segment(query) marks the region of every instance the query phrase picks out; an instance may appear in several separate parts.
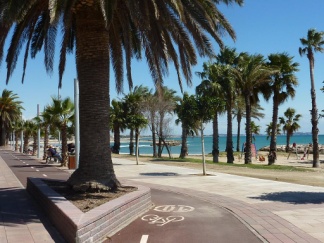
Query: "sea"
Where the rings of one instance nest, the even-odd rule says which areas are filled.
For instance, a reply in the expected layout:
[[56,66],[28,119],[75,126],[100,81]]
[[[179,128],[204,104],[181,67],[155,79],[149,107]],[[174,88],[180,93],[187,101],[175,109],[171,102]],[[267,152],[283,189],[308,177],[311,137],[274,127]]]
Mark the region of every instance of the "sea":
[[[195,137],[188,137],[187,141],[188,145],[188,151],[189,155],[198,155],[202,154],[202,148],[201,139],[200,135]],[[142,137],[139,141],[139,154],[153,154],[152,141],[149,137]],[[290,140],[290,144],[295,143],[299,145],[304,145],[312,143],[312,138],[311,134],[294,134]],[[255,145],[257,151],[258,150],[266,146],[270,146],[270,138],[267,139],[267,135],[254,135],[255,139],[251,142]],[[172,157],[180,154],[181,144],[181,136],[175,136],[167,139],[167,141],[179,141],[180,145],[176,146],[170,146],[171,153]],[[212,136],[204,136],[205,154],[208,154],[212,152]],[[219,135],[219,147],[220,151],[225,151],[226,145],[226,135]],[[129,141],[122,141],[121,145],[120,154],[129,154]],[[277,146],[282,145],[286,145],[286,135],[277,135]],[[240,137],[240,150],[242,150],[243,143],[245,142],[246,137],[242,135]],[[236,150],[237,136],[233,136],[233,148],[235,152]],[[319,135],[319,144],[322,144],[324,141],[324,135]],[[168,153],[165,147],[162,154],[166,155]]]

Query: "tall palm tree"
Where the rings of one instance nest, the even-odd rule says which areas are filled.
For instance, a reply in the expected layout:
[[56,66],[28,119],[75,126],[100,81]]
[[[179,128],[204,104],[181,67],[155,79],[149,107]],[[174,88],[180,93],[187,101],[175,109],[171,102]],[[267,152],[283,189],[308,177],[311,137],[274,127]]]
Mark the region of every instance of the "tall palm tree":
[[66,166],[68,161],[67,135],[67,133],[68,125],[71,124],[74,119],[74,104],[70,98],[68,97],[64,99],[63,100],[58,98],[52,97],[52,104],[50,105],[49,112],[52,115],[53,123],[59,130],[61,134],[62,138],[62,166]]
[[[279,72],[272,75],[272,81],[266,89],[269,92],[265,92],[265,98],[268,100],[272,94],[273,106],[272,123],[272,127],[271,131],[274,131],[271,135],[270,146],[270,151],[276,151],[276,132],[278,120],[278,114],[279,106],[285,102],[289,97],[293,98],[295,95],[295,88],[298,84],[297,78],[294,73],[297,72],[299,64],[292,61],[293,57],[290,56],[286,53],[279,53],[277,54],[272,54],[268,56],[269,61],[268,64],[271,67],[279,69]],[[268,165],[276,163],[274,157],[269,157]]]
[[23,151],[24,153],[28,153],[29,149],[29,139],[34,136],[33,135],[35,131],[36,127],[35,123],[31,120],[26,120],[23,124],[23,140],[24,142],[23,147]]
[[168,145],[165,143],[167,126],[166,121],[167,115],[169,115],[173,114],[175,106],[176,106],[177,102],[180,98],[180,97],[176,95],[176,91],[168,88],[166,86],[162,86],[160,90],[157,90],[156,95],[158,98],[158,104],[157,108],[158,108],[157,112],[158,118],[158,126],[156,131],[158,136],[159,141],[158,144],[158,157],[162,157],[162,152],[163,146],[166,146],[168,149]]
[[324,41],[324,32],[318,32],[314,29],[309,29],[306,38],[301,38],[300,41],[302,45],[299,49],[299,53],[301,56],[306,55],[309,61],[310,74],[311,86],[311,91],[310,89],[311,95],[312,106],[311,113],[312,132],[313,150],[313,167],[319,167],[320,165],[319,157],[318,138],[318,111],[316,101],[315,81],[314,78],[314,67],[315,63],[314,52],[324,52],[324,47],[323,49]]
[[124,105],[123,109],[125,114],[125,119],[126,127],[129,128],[130,132],[129,155],[133,155],[134,153],[134,136],[135,128],[134,124],[136,124],[136,118],[139,113],[142,113],[142,105],[144,101],[149,94],[149,90],[147,86],[139,85],[140,86],[135,86],[133,90],[128,94],[124,96],[123,101],[123,105]]
[[[40,117],[42,124],[42,128],[44,132],[44,136],[43,153],[43,160],[46,160],[47,154],[47,148],[49,144],[49,136],[51,125],[54,124],[54,118],[51,112],[51,106],[49,105],[47,105],[44,109],[42,113],[41,112]],[[53,125],[52,128],[53,130]]]
[[[203,72],[199,72],[195,73],[202,79],[201,85],[200,83],[196,88],[196,93],[200,96],[219,97],[220,99],[225,100],[224,94],[221,86],[216,80],[223,78],[223,69],[218,65],[208,62],[203,64]],[[217,106],[215,110],[213,117],[213,150],[212,148],[213,162],[215,163],[219,163],[219,136],[218,123],[219,115],[225,112],[226,108],[225,104]]]
[[119,154],[121,141],[120,143],[120,133],[124,131],[126,128],[126,118],[124,110],[122,101],[118,101],[114,99],[113,98],[111,105],[111,111],[110,116],[112,128],[112,130],[114,134],[114,144],[112,147],[112,151],[115,153]]
[[257,93],[260,92],[260,88],[266,83],[271,82],[270,75],[274,73],[274,71],[268,68],[265,61],[264,57],[261,55],[248,55],[244,53],[240,56],[239,64],[235,67],[231,69],[231,73],[234,77],[244,97],[245,102],[246,122],[246,143],[245,164],[251,163],[251,145],[252,141],[251,130],[251,105],[254,101],[256,104]]
[[143,104],[144,112],[145,116],[148,120],[149,121],[148,125],[151,131],[152,135],[152,143],[153,153],[153,157],[158,157],[157,149],[156,136],[157,113],[159,104],[158,103],[158,97],[156,93],[154,95],[152,91],[152,89],[146,97]]
[[[273,134],[272,129],[273,129],[273,125],[271,121],[267,126],[265,131],[267,135],[266,139],[268,140],[271,136]],[[280,135],[281,133],[281,124],[279,123],[278,122],[276,128],[275,133],[276,135]]]
[[192,112],[195,112],[193,108],[196,104],[196,100],[194,95],[189,95],[189,94],[185,92],[182,99],[179,100],[176,105],[174,110],[178,117],[179,118],[175,121],[177,125],[181,123],[182,132],[181,141],[181,148],[179,158],[185,158],[188,154],[188,149],[187,140],[188,136],[198,135],[198,126],[197,122],[194,118],[193,120],[194,114],[193,116]]
[[0,146],[2,146],[6,145],[7,130],[13,122],[21,117],[21,113],[23,109],[22,105],[22,102],[18,100],[19,97],[11,91],[6,89],[4,89],[0,98],[0,115],[1,133]]
[[289,151],[290,139],[294,132],[296,132],[300,127],[300,125],[298,123],[299,119],[302,117],[301,114],[296,114],[296,110],[292,108],[286,108],[288,109],[284,112],[284,116],[286,117],[279,117],[279,121],[283,126],[282,128],[284,133],[287,133],[286,142],[286,152],[288,152]]
[[167,0],[155,1],[151,0],[135,1],[120,0],[116,1],[60,1],[46,0],[24,1],[0,0],[0,21],[2,32],[0,40],[0,58],[1,60],[3,46],[9,31],[13,28],[12,37],[6,58],[7,64],[7,83],[16,66],[17,59],[22,47],[25,47],[23,73],[23,80],[29,54],[34,58],[38,52],[44,50],[45,68],[50,73],[53,69],[54,50],[57,30],[62,31],[62,36],[59,65],[59,87],[65,69],[66,55],[75,49],[76,67],[79,84],[80,147],[79,166],[67,181],[75,190],[100,189],[105,190],[118,187],[120,184],[115,175],[111,156],[109,131],[110,131],[109,117],[110,103],[109,88],[110,66],[112,66],[116,79],[116,87],[118,92],[122,92],[124,72],[125,67],[129,85],[132,89],[131,63],[133,59],[142,59],[142,54],[147,61],[155,86],[159,89],[163,83],[163,78],[168,72],[169,64],[173,62],[178,75],[178,83],[182,89],[182,74],[188,84],[191,84],[191,67],[197,63],[197,55],[211,57],[213,53],[211,39],[215,40],[219,45],[223,47],[222,37],[224,33],[235,39],[235,34],[226,18],[217,8],[217,4],[221,3],[230,4],[235,3],[242,5],[244,0],[215,0],[207,1],[193,0],[189,2],[184,0]]
[[236,67],[238,60],[238,55],[235,48],[224,47],[216,57],[217,62],[222,66],[223,72],[222,78],[216,80],[220,83],[222,91],[225,98],[226,103],[227,119],[227,136],[226,143],[227,163],[234,163],[233,144],[233,118],[232,113],[235,102],[235,100],[238,96],[237,92],[235,79],[229,74],[229,67]]
[[21,132],[23,131],[23,126],[24,122],[20,116],[19,118],[14,121],[13,126],[15,143],[15,147],[14,151],[17,152],[19,151],[19,140],[21,136]]

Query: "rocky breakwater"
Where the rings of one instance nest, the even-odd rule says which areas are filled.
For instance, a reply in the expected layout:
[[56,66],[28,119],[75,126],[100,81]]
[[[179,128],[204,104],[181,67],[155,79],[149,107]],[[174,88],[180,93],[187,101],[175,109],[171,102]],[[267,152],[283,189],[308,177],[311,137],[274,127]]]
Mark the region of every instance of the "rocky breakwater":
[[[313,147],[308,144],[297,144],[296,146],[298,155],[299,154],[303,154],[305,151],[309,150],[308,153],[311,154],[313,153]],[[286,145],[277,145],[277,152],[285,152],[286,150]],[[261,148],[260,147],[259,151],[265,151],[269,152],[270,150],[270,146],[265,146]],[[320,154],[324,154],[324,145],[319,144],[319,152]],[[290,151],[293,152],[294,152],[292,143],[289,147]]]

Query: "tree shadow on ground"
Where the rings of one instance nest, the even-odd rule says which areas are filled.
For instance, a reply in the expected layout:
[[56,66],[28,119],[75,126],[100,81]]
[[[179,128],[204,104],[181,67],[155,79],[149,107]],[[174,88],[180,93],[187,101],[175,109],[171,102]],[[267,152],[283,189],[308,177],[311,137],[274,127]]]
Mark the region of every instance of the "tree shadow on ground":
[[263,194],[260,196],[255,197],[251,197],[249,198],[256,199],[266,201],[272,201],[289,203],[294,204],[320,204],[324,203],[324,192],[313,192],[293,191],[286,191],[288,192],[283,192],[267,193]]
[[149,176],[178,176],[178,173],[170,172],[152,172],[150,173],[140,173],[140,175]]
[[15,187],[10,187],[6,188],[0,188],[0,216],[2,227],[16,227],[18,232],[22,225],[24,227],[37,223],[42,223],[55,242],[64,242],[63,238],[60,235],[57,231],[49,221],[43,212],[37,207],[39,206],[33,198],[27,193],[26,189],[19,188]]

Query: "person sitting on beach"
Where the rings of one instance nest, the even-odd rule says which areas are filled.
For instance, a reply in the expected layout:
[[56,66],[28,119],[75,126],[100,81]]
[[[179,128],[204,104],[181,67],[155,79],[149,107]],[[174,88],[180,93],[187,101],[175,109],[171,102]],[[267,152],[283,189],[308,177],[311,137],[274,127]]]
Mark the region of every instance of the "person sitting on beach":
[[48,151],[51,153],[51,156],[59,160],[60,163],[62,163],[62,158],[59,153],[57,153],[56,149],[54,149],[52,145],[49,145]]

